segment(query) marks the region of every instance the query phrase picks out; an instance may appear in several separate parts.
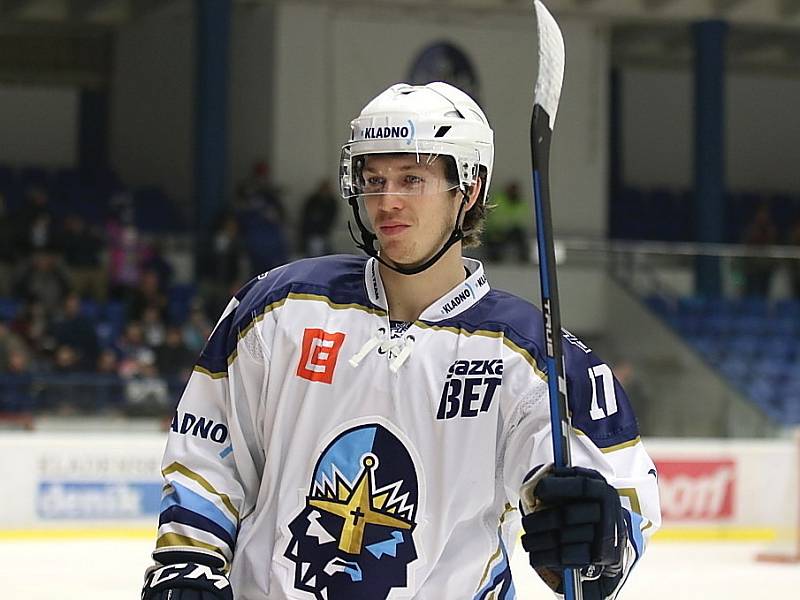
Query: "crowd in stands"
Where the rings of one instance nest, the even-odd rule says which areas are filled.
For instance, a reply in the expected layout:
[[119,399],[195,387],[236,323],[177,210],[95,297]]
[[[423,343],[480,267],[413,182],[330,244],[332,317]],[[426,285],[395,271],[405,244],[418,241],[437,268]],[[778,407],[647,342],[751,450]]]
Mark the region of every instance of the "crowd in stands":
[[[0,413],[44,411],[57,414],[117,412],[128,415],[169,415],[218,316],[232,294],[250,277],[299,256],[312,256],[333,252],[331,236],[340,218],[342,202],[328,181],[320,181],[302,204],[295,232],[290,232],[281,191],[272,183],[268,164],[258,161],[201,245],[194,238],[194,256],[200,263],[191,281],[177,281],[169,241],[181,236],[192,240],[191,225],[161,191],[153,188],[126,189],[112,173],[88,178],[72,170],[53,174],[40,169],[16,170],[0,165]],[[492,194],[482,253],[489,261],[530,261],[531,208],[512,181]],[[776,219],[773,207],[764,203],[741,225],[737,240],[752,247],[785,241],[800,246],[800,218],[789,230],[780,228],[789,221]],[[767,260],[742,262],[747,294],[765,295],[775,264]],[[800,298],[800,261],[796,261],[793,282]]]
[[100,187],[97,179],[74,172],[53,174],[41,169],[13,169],[0,165],[0,413],[169,415],[218,316],[232,294],[249,278],[299,255],[316,255],[332,251],[330,239],[340,202],[324,180],[305,201],[298,225],[298,250],[291,252],[285,208],[265,162],[256,162],[249,177],[239,185],[228,210],[220,215],[205,244],[197,244],[201,265],[191,283],[176,281],[173,257],[163,243],[187,233],[186,223],[162,192],[152,189],[128,190],[110,175]]
[[120,206],[105,223],[88,223],[82,216],[71,212],[59,217],[45,188],[33,187],[25,191],[24,202],[16,211],[4,211],[0,219],[0,229],[5,232],[0,271],[2,318],[0,325],[0,412],[46,410],[51,412],[94,411],[101,407],[129,413],[165,412],[175,397],[171,392],[185,379],[211,327],[202,306],[178,305],[172,279],[174,270],[156,238],[143,235],[132,218],[130,207]]

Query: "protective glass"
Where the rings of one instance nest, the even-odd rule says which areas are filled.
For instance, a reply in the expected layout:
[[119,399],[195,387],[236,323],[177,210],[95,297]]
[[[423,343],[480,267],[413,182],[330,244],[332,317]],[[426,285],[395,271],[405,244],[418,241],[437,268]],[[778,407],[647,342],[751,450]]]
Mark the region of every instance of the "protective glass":
[[348,198],[357,197],[361,198],[380,195],[427,196],[455,190],[459,188],[458,176],[454,169],[452,157],[438,154],[406,153],[389,152],[352,155],[350,147],[346,146],[343,150],[340,174],[340,186],[343,197]]

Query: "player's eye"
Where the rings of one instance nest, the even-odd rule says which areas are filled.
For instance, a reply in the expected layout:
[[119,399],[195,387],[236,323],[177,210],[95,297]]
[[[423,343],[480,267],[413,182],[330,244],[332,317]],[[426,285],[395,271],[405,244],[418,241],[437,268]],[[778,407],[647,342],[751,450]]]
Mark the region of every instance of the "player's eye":
[[385,178],[378,176],[367,176],[365,179],[365,189],[368,191],[377,191],[385,187]]

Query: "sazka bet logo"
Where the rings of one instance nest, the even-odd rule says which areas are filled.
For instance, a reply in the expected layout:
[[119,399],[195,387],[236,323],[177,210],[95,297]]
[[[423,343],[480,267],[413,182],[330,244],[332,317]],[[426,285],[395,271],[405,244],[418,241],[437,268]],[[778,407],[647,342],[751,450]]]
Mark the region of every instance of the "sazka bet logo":
[[418,497],[417,473],[410,455],[398,438],[380,425],[366,425],[351,429],[338,436],[325,450],[316,465],[305,507],[288,526],[292,537],[284,555],[295,563],[295,588],[309,593],[319,600],[385,599],[393,588],[407,586],[407,566],[417,558],[413,535]]
[[475,417],[490,410],[497,389],[502,385],[503,363],[502,358],[492,360],[458,360],[451,365],[447,373],[436,416],[437,420],[448,420],[459,416],[463,418]]

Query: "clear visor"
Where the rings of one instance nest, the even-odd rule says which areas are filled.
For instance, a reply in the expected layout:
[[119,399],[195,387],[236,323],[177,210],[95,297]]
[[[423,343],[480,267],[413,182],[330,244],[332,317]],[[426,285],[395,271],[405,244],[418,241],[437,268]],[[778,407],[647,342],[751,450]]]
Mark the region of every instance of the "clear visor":
[[459,189],[458,176],[453,159],[450,155],[410,153],[372,153],[351,155],[347,146],[343,150],[340,183],[342,195],[346,198],[383,195],[424,196],[435,195]]

